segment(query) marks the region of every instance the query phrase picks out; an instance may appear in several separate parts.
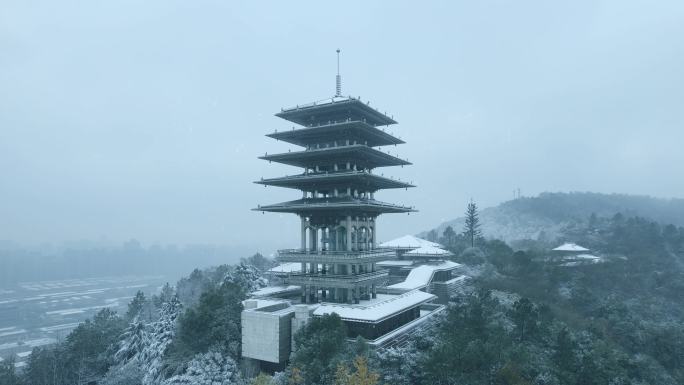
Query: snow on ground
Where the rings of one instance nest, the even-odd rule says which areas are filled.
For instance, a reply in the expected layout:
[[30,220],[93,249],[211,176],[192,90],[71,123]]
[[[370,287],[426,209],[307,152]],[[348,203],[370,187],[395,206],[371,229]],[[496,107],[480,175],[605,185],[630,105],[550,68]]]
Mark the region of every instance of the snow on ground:
[[25,329],[15,329],[17,330],[13,330],[0,333],[0,337],[4,337],[14,335],[27,333]]
[[114,306],[118,306],[118,302],[115,302],[104,305],[100,305],[88,307],[78,308],[65,309],[45,312],[45,314],[50,315],[61,315],[59,316],[74,314],[78,314],[83,313],[89,310],[95,310]]
[[80,324],[76,322],[77,323],[72,323],[62,324],[39,328],[39,330],[46,332],[60,331],[65,330],[77,328],[76,327]]
[[514,303],[520,299],[520,297],[518,294],[507,292],[496,290],[492,290],[492,297],[496,298],[503,306],[509,307],[513,306]]
[[57,342],[57,340],[53,338],[41,338],[37,339],[24,341],[24,344],[31,347],[35,347],[47,345],[52,344]]
[[0,344],[0,351],[3,350],[12,349],[18,347],[18,343],[16,342],[10,342],[12,343],[8,343]]

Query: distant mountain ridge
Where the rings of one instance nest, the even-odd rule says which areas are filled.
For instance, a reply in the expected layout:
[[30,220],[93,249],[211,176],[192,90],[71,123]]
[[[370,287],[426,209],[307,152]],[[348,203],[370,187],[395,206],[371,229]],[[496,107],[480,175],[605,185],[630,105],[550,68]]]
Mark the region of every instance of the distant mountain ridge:
[[[551,193],[545,192],[536,197],[523,197],[505,202],[497,206],[481,209],[480,214],[483,235],[487,238],[497,238],[508,242],[525,239],[537,239],[541,237],[552,240],[562,235],[562,229],[570,224],[588,220],[592,213],[599,217],[611,217],[618,213],[628,216],[640,216],[660,223],[684,226],[684,199],[666,199],[643,196],[620,194],[605,194],[585,192],[559,193]],[[460,217],[443,223],[435,229],[440,236],[447,226],[451,226],[458,233],[462,231],[464,226],[464,217]],[[420,235],[425,236],[427,231]]]

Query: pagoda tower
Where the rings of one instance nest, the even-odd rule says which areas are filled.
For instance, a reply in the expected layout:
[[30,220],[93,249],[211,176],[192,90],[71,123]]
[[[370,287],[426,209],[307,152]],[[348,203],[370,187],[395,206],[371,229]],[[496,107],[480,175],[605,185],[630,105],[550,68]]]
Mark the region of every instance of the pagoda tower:
[[377,217],[384,213],[404,213],[415,211],[412,207],[383,202],[375,199],[376,192],[383,189],[415,187],[412,184],[381,176],[374,172],[378,167],[411,165],[408,161],[389,154],[375,147],[403,144],[402,140],[386,132],[383,127],[398,123],[391,117],[378,111],[357,98],[342,96],[339,72],[339,53],[338,49],[338,72],[335,96],[329,99],[281,110],[276,116],[298,125],[290,130],[278,131],[265,136],[303,147],[302,150],[276,154],[265,154],[261,159],[302,168],[301,174],[258,180],[258,184],[296,189],[302,192],[301,199],[268,205],[260,205],[253,210],[265,212],[294,213],[301,217],[301,235],[300,248],[278,251],[278,261],[301,263],[301,272],[289,275],[288,283],[301,286],[302,303],[333,302],[350,304],[376,297],[376,288],[387,281],[387,271],[376,269],[376,262],[392,258],[393,252],[377,248]]

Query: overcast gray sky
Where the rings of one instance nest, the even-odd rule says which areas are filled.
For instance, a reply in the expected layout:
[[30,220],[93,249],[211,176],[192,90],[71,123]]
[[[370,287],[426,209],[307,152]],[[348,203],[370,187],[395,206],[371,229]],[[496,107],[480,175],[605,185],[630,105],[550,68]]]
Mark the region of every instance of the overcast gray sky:
[[298,198],[295,191],[252,184],[253,179],[296,173],[296,169],[260,161],[256,156],[293,148],[263,135],[292,125],[273,116],[280,108],[330,97],[334,93],[335,49],[342,48],[343,93],[358,96],[400,121],[392,130],[408,142],[391,150],[412,161],[414,166],[379,171],[416,182],[418,189],[377,193],[377,199],[418,206],[419,214],[382,216],[378,228],[380,240],[433,227],[462,213],[471,196],[484,208],[510,198],[518,186],[526,196],[545,191],[586,191],[646,194],[663,197],[684,197],[684,129],[684,1],[490,1],[402,2],[348,1],[343,2],[113,1],[49,1],[5,0],[0,3],[0,237],[26,243],[105,238],[116,241],[136,238],[145,243],[215,243],[251,246],[264,250],[298,245],[298,224],[296,216],[251,212],[253,206]]

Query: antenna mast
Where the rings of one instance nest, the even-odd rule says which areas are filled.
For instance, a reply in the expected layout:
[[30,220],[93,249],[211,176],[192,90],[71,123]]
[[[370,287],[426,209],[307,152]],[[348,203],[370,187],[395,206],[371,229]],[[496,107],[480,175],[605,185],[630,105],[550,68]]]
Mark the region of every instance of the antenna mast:
[[336,87],[336,92],[335,96],[340,98],[341,94],[341,86],[340,65],[340,50],[339,48],[336,50],[337,54],[337,66]]

